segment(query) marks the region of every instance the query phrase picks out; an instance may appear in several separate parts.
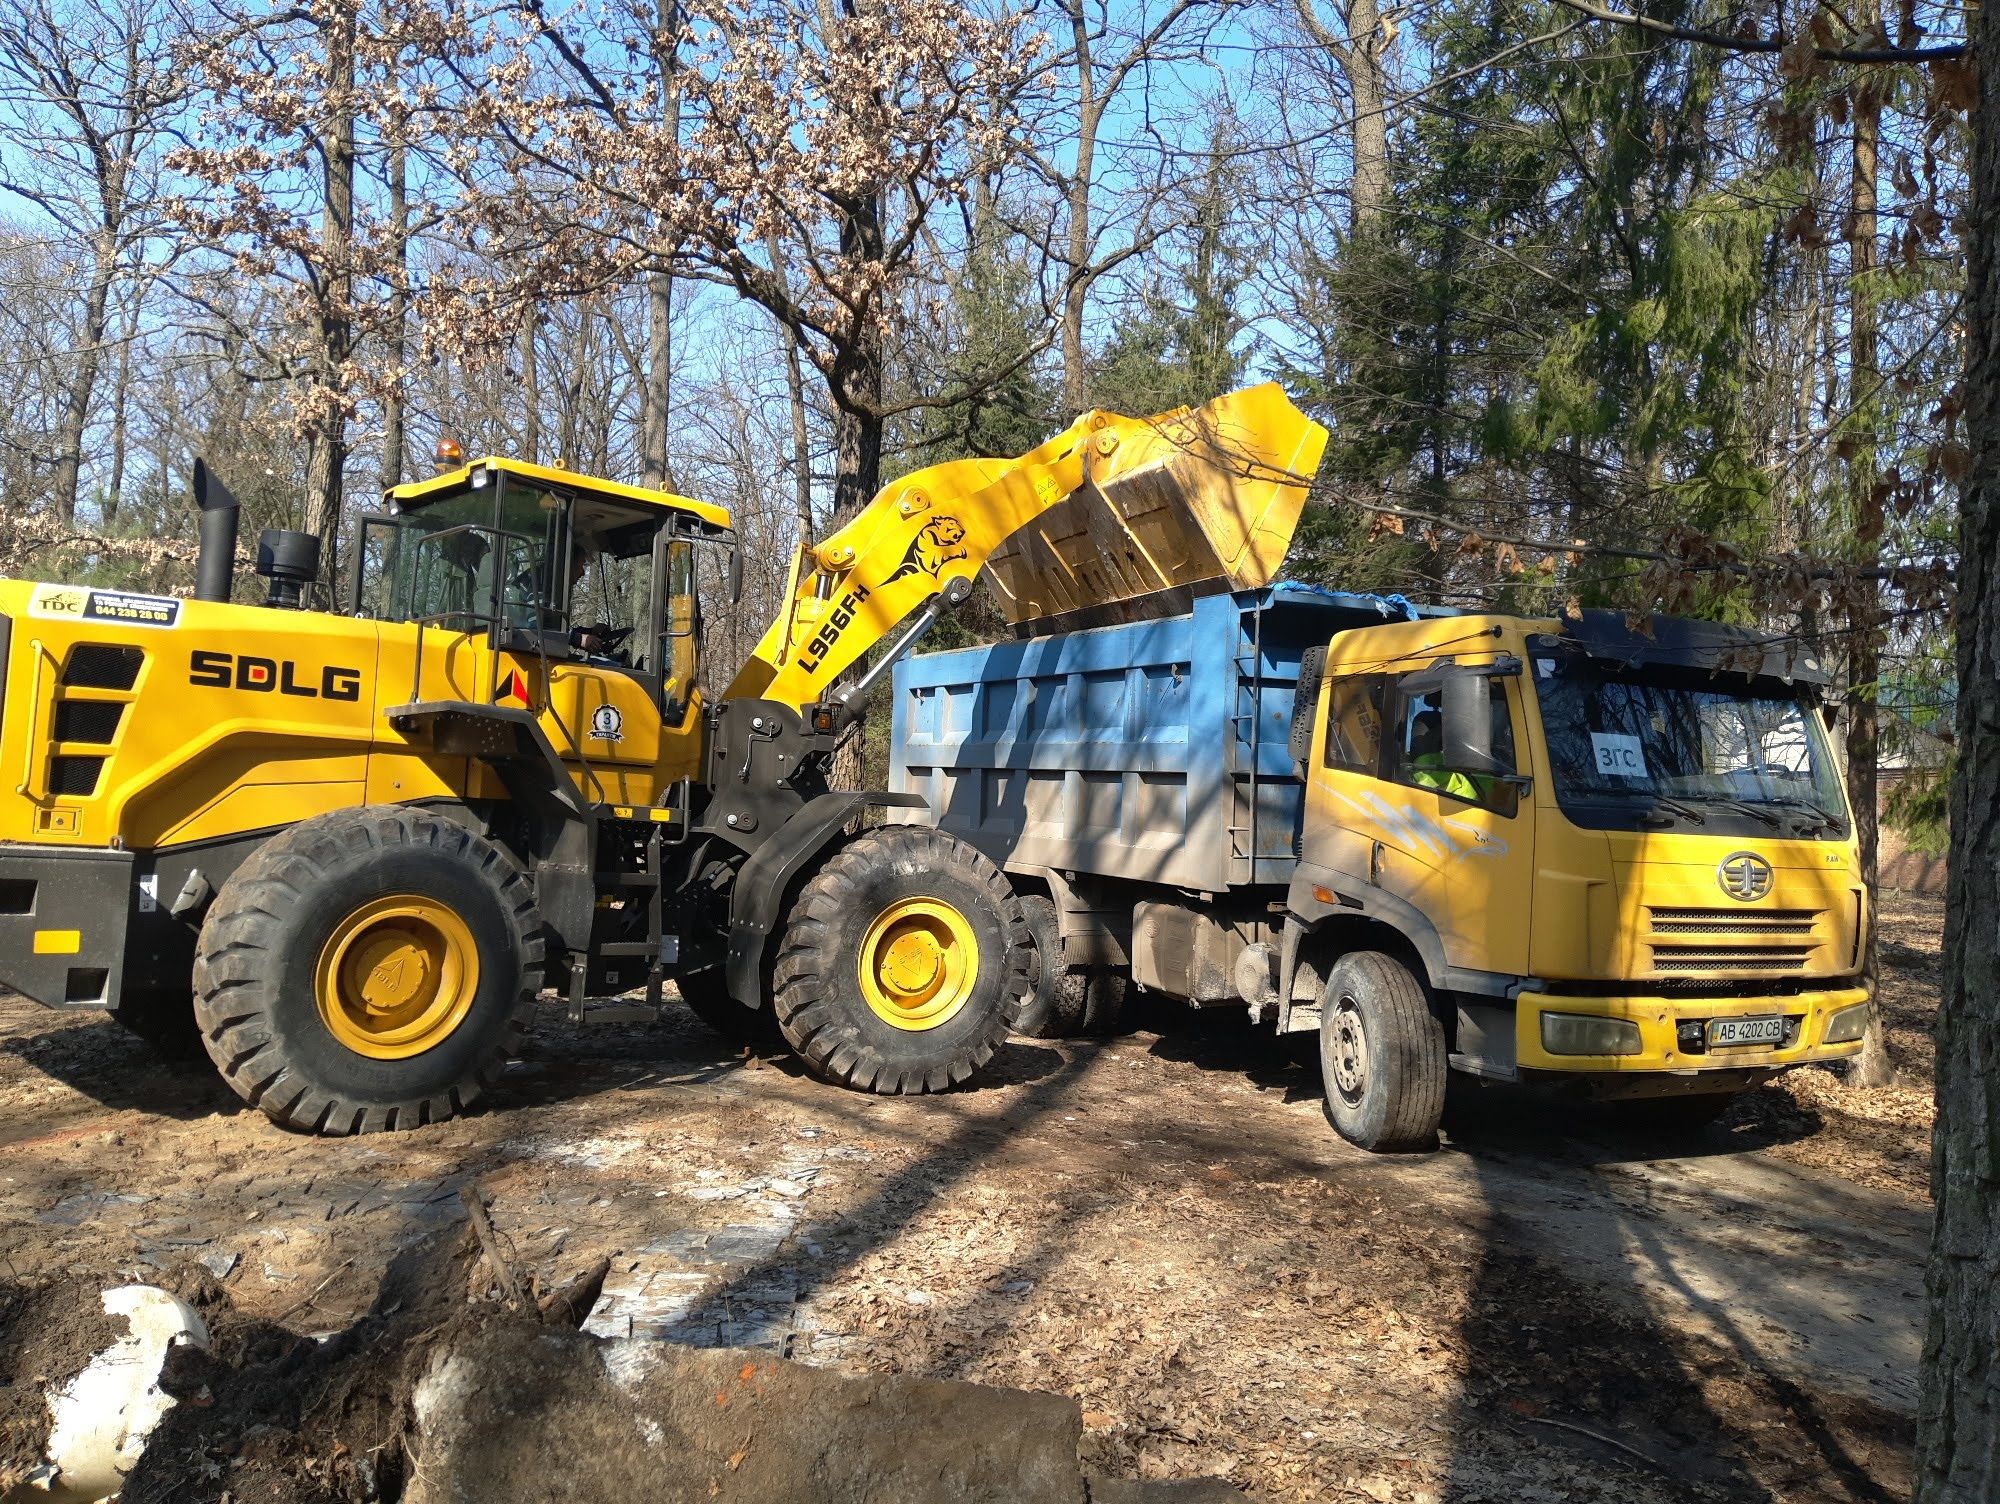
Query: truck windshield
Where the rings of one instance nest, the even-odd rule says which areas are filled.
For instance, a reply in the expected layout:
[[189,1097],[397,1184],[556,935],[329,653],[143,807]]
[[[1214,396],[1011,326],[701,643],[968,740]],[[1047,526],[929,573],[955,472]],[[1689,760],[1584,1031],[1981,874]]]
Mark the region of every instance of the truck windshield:
[[1641,828],[1671,824],[1713,826],[1719,834],[1759,830],[1844,836],[1847,816],[1830,749],[1813,707],[1797,694],[1721,688],[1708,675],[1624,674],[1575,659],[1537,656],[1534,674],[1558,801],[1571,819],[1598,828]]

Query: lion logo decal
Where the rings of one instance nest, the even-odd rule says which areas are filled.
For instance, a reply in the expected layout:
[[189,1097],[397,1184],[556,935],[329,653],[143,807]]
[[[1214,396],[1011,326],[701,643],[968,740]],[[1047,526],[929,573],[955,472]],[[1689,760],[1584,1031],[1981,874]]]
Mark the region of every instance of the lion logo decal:
[[906,553],[899,567],[885,584],[922,572],[936,578],[947,563],[968,557],[968,550],[964,545],[966,530],[958,520],[946,517],[935,519],[924,526]]

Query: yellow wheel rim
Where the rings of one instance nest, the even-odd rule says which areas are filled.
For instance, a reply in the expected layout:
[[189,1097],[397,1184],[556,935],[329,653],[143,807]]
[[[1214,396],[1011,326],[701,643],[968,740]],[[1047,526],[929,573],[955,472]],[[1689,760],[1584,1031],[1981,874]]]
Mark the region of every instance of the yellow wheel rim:
[[480,962],[467,924],[451,908],[425,897],[403,894],[379,898],[354,910],[337,926],[321,950],[314,973],[318,1011],[329,1033],[346,1048],[371,1059],[409,1059],[449,1039],[468,1014],[478,988]]
[[874,919],[863,936],[857,963],[863,997],[874,1014],[896,1028],[917,1032],[939,1027],[955,1016],[971,997],[978,974],[978,943],[969,921],[953,906],[935,898],[921,897],[897,900]]

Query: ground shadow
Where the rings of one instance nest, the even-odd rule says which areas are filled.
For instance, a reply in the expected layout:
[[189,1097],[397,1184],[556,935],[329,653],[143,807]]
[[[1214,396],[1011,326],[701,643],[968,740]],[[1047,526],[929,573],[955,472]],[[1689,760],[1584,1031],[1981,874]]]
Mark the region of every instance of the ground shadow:
[[[1878,1407],[1814,1391],[1768,1368],[1741,1322],[1758,1316],[1753,1308],[1738,1313],[1676,1280],[1674,1258],[1645,1216],[1612,1214],[1633,1284],[1620,1290],[1517,1245],[1507,1234],[1510,1181],[1499,1158],[1474,1155],[1470,1159],[1487,1204],[1483,1246],[1460,1336],[1465,1352],[1464,1383],[1449,1423],[1455,1442],[1444,1498],[1469,1500],[1503,1496],[1519,1459],[1530,1454],[1580,1480],[1647,1474],[1655,1488],[1691,1485],[1707,1496],[1759,1502],[1801,1496],[1883,1504],[1898,1498],[1870,1451],[1903,1444],[1904,1422]],[[1722,1332],[1721,1348],[1654,1314],[1640,1271],[1670,1286],[1689,1309],[1700,1308]]]
[[1308,1032],[1278,1036],[1268,1023],[1253,1023],[1243,1007],[1196,1008],[1166,999],[1148,999],[1142,1011],[1132,1014],[1148,1053],[1160,1060],[1238,1076],[1262,1090],[1278,1091],[1286,1104],[1316,1100],[1321,1096],[1316,1036]]
[[44,1032],[11,1035],[0,1043],[1,1050],[104,1107],[188,1121],[240,1111],[244,1104],[224,1083],[204,1053],[163,1053],[107,1017],[97,1016],[86,1022],[54,1018]]

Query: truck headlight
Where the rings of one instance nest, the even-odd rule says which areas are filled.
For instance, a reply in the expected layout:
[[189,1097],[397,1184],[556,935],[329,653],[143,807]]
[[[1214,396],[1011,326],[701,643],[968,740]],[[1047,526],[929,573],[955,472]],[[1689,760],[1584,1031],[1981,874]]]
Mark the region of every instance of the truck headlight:
[[1641,1053],[1643,1048],[1640,1030],[1636,1023],[1626,1020],[1593,1016],[1546,1012],[1541,1015],[1541,1034],[1544,1051],[1556,1055],[1628,1055]]
[[1823,1040],[1825,1044],[1836,1044],[1857,1041],[1864,1037],[1868,1019],[1870,1004],[1866,1002],[1845,1007],[1830,1016]]

